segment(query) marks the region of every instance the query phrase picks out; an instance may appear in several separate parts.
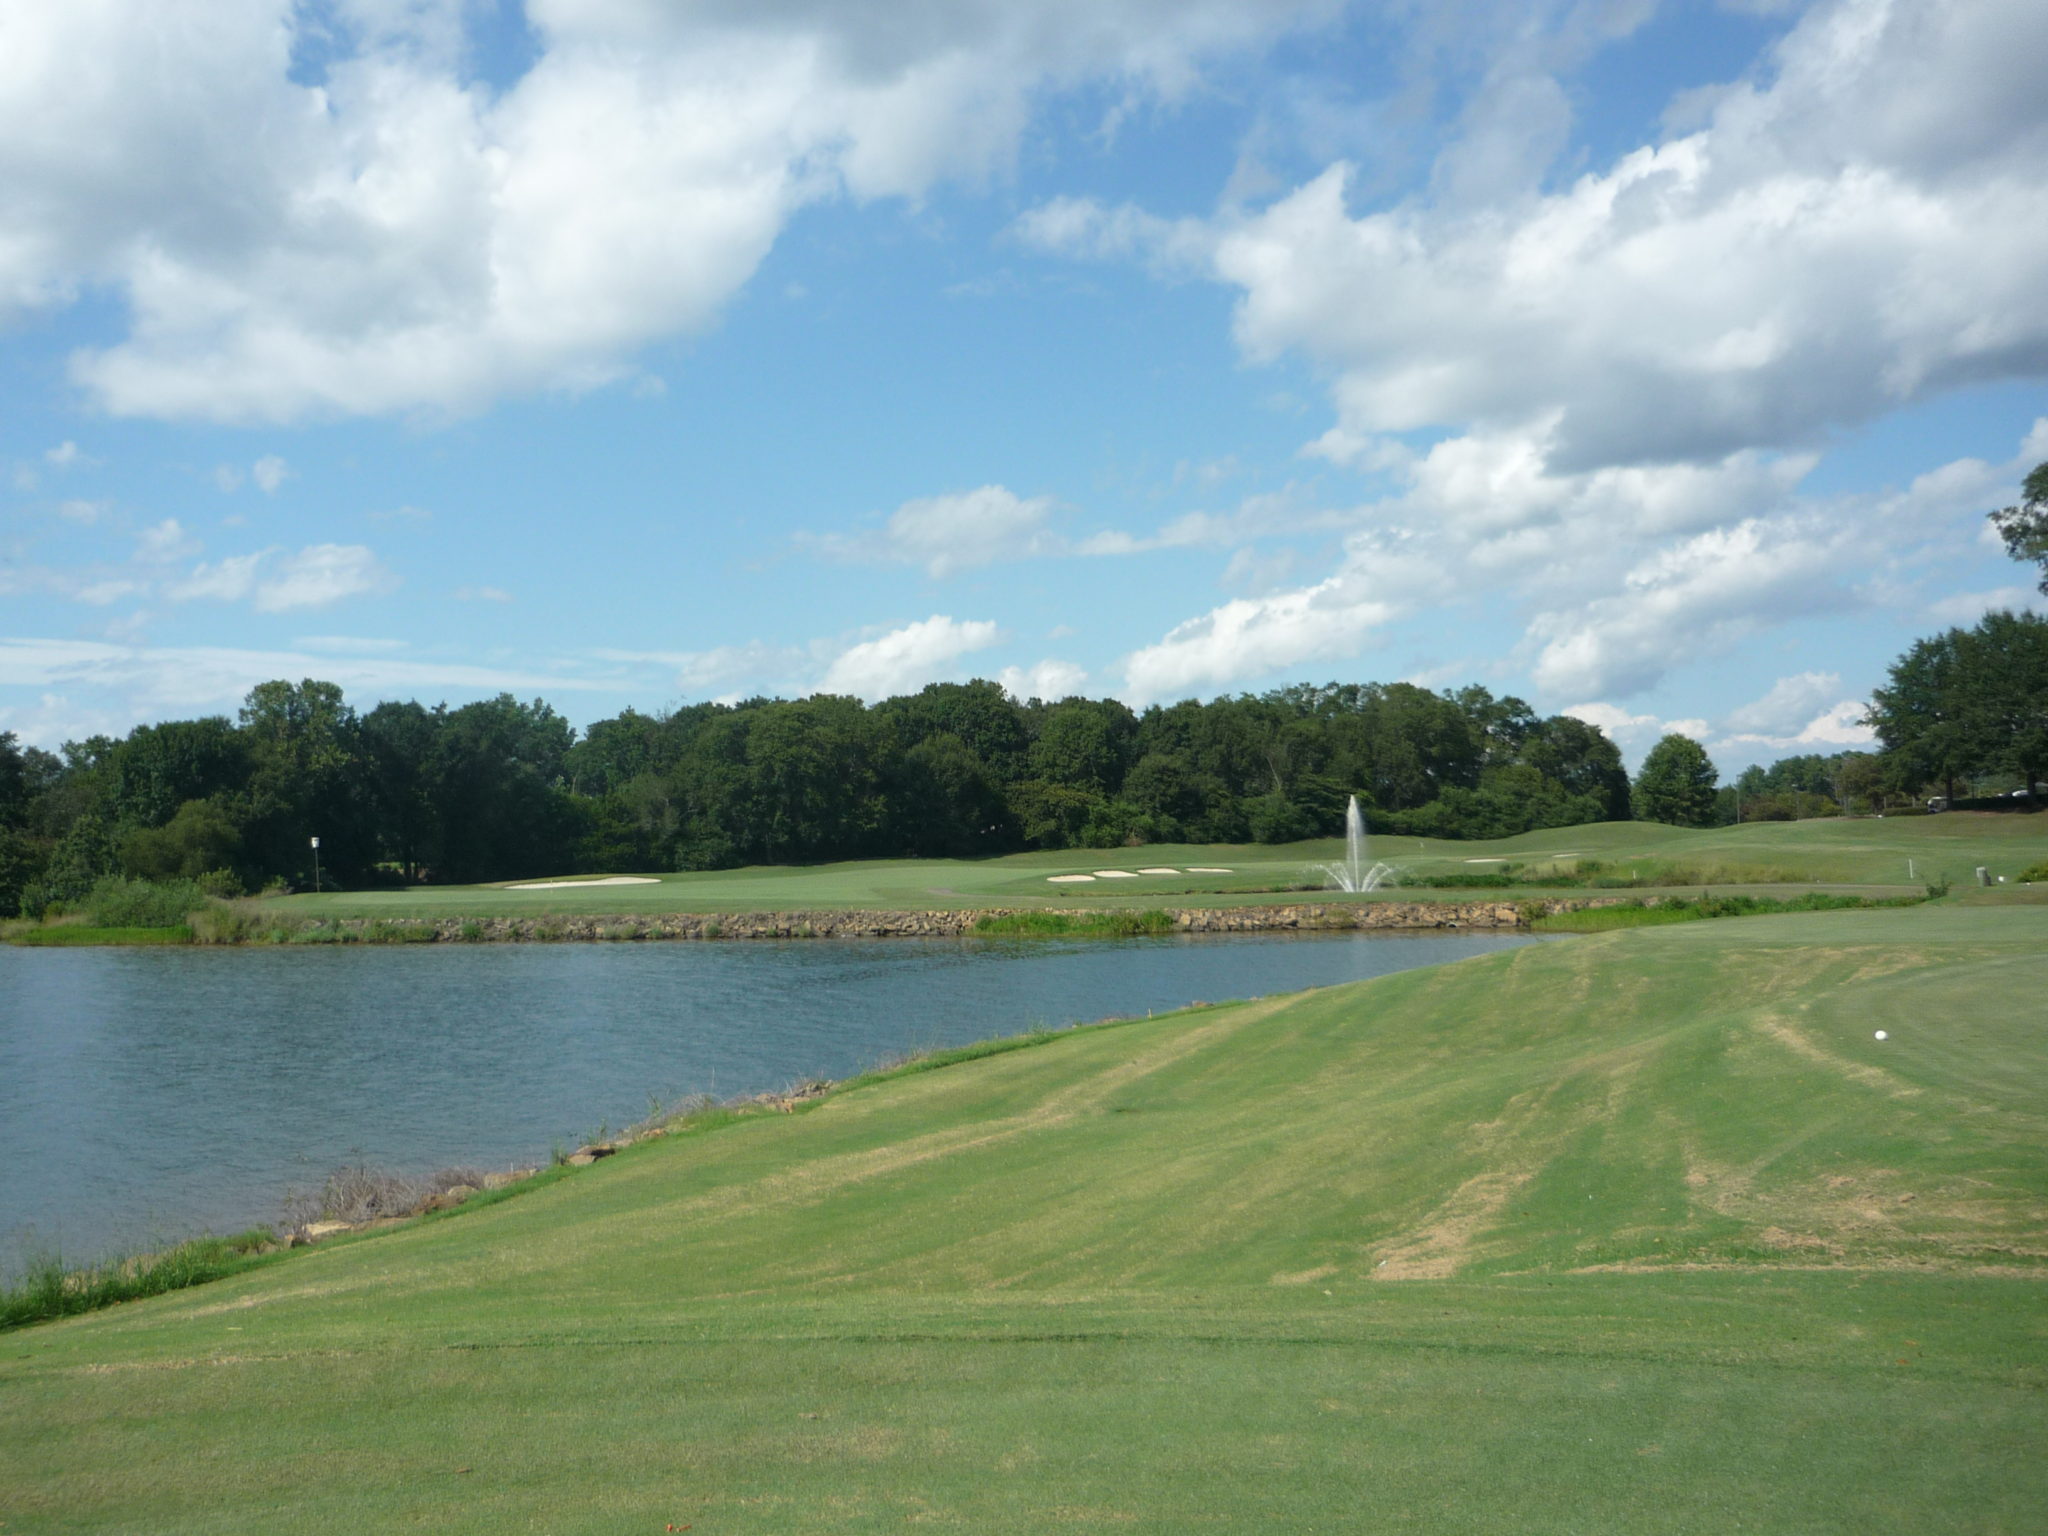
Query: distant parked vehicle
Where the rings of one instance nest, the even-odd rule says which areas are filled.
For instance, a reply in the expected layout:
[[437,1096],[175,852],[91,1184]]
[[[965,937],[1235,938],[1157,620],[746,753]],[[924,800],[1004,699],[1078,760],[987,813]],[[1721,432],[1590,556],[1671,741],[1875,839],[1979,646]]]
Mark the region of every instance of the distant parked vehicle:
[[1948,809],[1948,801],[1946,797],[1936,796],[1928,799],[1926,803],[1926,810],[1931,813],[1944,811]]

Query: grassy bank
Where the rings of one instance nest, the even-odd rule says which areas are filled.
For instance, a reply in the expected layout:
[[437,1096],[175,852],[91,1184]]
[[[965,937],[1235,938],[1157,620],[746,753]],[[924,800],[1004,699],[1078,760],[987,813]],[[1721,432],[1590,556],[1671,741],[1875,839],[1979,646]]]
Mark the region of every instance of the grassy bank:
[[1741,895],[1660,898],[1654,905],[1632,902],[1624,904],[1534,915],[1529,928],[1538,933],[1594,933],[1629,928],[1662,926],[1710,919],[1890,908],[1918,905],[1925,897],[1869,898],[1828,893],[1810,893],[1784,898]]
[[216,1284],[10,1335],[0,1358],[0,1516],[12,1531],[100,1528],[237,1532],[394,1528],[701,1531],[1360,1529],[1579,1532],[2030,1530],[2048,1501],[2048,1347],[2042,1326],[2048,1232],[2048,912],[1927,906],[1621,931],[1303,995],[1082,1030],[636,1147],[516,1200],[300,1256]]

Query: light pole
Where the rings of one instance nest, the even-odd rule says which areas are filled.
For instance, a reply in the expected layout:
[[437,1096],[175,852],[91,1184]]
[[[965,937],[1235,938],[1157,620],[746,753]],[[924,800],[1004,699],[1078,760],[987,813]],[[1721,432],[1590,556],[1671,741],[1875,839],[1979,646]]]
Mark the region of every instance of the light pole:
[[310,844],[313,854],[315,869],[315,876],[316,894],[321,890],[321,883],[319,861],[320,838],[314,835],[310,840]]

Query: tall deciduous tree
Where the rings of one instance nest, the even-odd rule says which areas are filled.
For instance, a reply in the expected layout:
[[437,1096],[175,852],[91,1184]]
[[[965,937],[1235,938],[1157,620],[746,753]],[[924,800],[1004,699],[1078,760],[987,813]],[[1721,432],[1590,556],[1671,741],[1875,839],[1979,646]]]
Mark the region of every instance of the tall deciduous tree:
[[2040,591],[2048,594],[2048,462],[2033,468],[2023,483],[2021,502],[1995,511],[1988,515],[2013,559],[2037,563],[2041,570]]
[[2048,772],[2048,620],[2033,615],[1993,612],[1969,630],[1958,628],[1916,642],[1891,668],[1887,686],[1874,690],[1868,722],[1876,731],[1888,755],[1908,779],[1941,782],[1952,800],[1958,778],[1999,769],[2020,775],[2032,791]]
[[1684,827],[1702,827],[1714,824],[1718,773],[1701,744],[1681,734],[1674,733],[1665,735],[1650,751],[1634,784],[1633,809],[1636,819]]
[[1968,697],[1967,709],[1973,740],[1986,768],[2015,773],[2034,796],[2048,770],[2048,620],[2036,615],[1994,611],[1963,636],[1962,653]]

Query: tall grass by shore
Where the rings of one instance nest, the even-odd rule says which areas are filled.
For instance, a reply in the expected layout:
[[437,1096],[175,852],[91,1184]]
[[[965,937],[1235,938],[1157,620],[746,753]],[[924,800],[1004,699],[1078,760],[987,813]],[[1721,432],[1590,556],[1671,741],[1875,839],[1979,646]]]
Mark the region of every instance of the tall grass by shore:
[[232,1236],[197,1238],[160,1251],[110,1258],[94,1264],[68,1268],[60,1254],[52,1252],[32,1256],[17,1281],[0,1285],[0,1332],[223,1279],[269,1262],[279,1255],[279,1237],[270,1227],[256,1227]]
[[973,930],[977,936],[1004,937],[1090,937],[1113,938],[1157,935],[1175,931],[1174,916],[1163,910],[1076,913],[1036,912],[984,916],[975,922]]
[[1787,899],[1737,895],[1666,899],[1651,903],[1630,903],[1531,916],[1529,926],[1536,933],[1585,933],[1666,925],[1719,918],[1914,906],[1930,898],[1917,896],[1876,898],[1813,893]]

